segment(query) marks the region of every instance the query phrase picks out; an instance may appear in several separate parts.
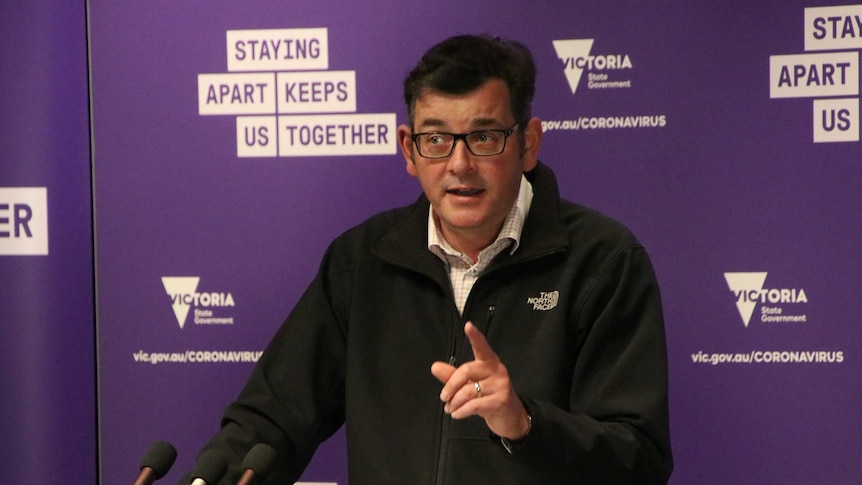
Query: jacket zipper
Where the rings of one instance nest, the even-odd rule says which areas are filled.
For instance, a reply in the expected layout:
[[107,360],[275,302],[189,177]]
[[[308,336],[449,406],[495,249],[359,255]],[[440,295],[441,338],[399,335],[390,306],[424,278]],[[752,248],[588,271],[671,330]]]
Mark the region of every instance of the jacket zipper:
[[[441,402],[440,406],[441,412],[441,420],[438,455],[438,463],[435,483],[442,484],[444,475],[445,455],[448,447],[446,444],[446,437],[451,426],[451,419],[447,419],[447,415],[443,411],[444,403]],[[462,329],[456,328],[454,334],[451,344],[448,365],[457,366],[457,352],[458,348],[457,343],[462,338],[459,333]],[[484,327],[484,334],[488,332],[490,325],[495,313],[496,305],[491,303],[487,310],[486,319]],[[467,322],[460,321],[463,319],[457,319],[462,325]]]
[[[445,457],[448,447],[446,437],[448,436],[451,425],[451,418],[443,411],[445,403],[441,402],[439,406],[440,412],[440,428],[437,462],[437,466],[435,484],[442,484],[444,475]],[[452,366],[457,366],[457,355],[459,336],[461,330],[458,326],[459,321],[463,325],[460,318],[454,318],[454,330],[450,345],[448,364]]]

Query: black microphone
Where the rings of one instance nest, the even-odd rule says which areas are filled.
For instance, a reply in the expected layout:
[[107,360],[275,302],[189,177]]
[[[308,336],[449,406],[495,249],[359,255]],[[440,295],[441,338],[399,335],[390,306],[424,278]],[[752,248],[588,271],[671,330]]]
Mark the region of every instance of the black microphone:
[[276,460],[277,454],[274,448],[267,444],[263,443],[258,443],[249,451],[243,460],[241,466],[243,472],[237,485],[251,485],[257,483],[266,479],[271,472]]
[[226,474],[228,466],[228,461],[222,453],[214,450],[210,450],[203,453],[199,456],[194,470],[191,475],[192,480],[191,485],[214,485],[220,481]]
[[151,445],[147,452],[143,457],[140,463],[140,472],[133,485],[150,485],[157,480],[161,478],[166,474],[173,464],[177,456],[177,452],[173,445],[165,441],[158,441]]

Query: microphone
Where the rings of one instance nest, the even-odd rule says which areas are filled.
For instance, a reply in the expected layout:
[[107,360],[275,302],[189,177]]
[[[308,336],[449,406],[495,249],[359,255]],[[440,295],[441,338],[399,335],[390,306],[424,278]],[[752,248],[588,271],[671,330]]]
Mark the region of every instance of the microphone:
[[266,479],[271,472],[277,457],[277,453],[274,448],[267,444],[263,443],[258,443],[249,451],[243,460],[241,466],[243,472],[237,485],[252,485]]
[[194,470],[191,475],[192,480],[191,485],[214,485],[223,478],[227,471],[228,465],[228,460],[219,452],[214,450],[210,450],[203,453],[199,456]]
[[142,459],[139,466],[140,472],[133,485],[150,485],[157,480],[161,478],[166,474],[173,464],[177,456],[177,452],[173,445],[165,441],[158,441],[152,444]]

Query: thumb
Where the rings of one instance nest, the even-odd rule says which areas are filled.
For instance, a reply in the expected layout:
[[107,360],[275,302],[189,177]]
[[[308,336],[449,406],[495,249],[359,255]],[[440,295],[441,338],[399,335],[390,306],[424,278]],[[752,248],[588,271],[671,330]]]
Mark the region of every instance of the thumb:
[[439,361],[432,364],[431,368],[431,372],[441,383],[445,384],[456,370],[454,366],[444,362]]

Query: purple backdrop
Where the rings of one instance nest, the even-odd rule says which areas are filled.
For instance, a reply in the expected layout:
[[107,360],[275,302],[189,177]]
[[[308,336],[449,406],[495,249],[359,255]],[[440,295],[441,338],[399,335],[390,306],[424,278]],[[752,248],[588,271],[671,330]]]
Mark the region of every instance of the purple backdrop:
[[[433,10],[393,0],[358,2],[198,2],[172,0],[141,3],[90,1],[90,29],[98,284],[101,478],[107,483],[133,474],[140,454],[156,439],[172,440],[181,454],[168,482],[192,466],[195,453],[216,430],[221,410],[237,393],[258,353],[311,279],[326,244],[341,231],[380,210],[412,201],[420,190],[393,149],[375,138],[372,156],[332,139],[322,154],[291,156],[292,150],[315,147],[311,124],[348,120],[390,128],[404,119],[400,80],[427,47],[452,33],[486,32],[522,40],[533,50],[540,72],[533,112],[547,123],[541,158],[557,171],[564,195],[617,217],[636,231],[652,254],[663,290],[669,342],[672,434],[676,465],[672,483],[854,483],[862,473],[860,426],[853,420],[859,400],[860,346],[851,299],[861,287],[858,248],[862,239],[858,89],[862,7],[805,11],[819,2],[721,2],[721,6],[675,2],[546,2],[540,7],[520,1],[438,2]],[[286,82],[280,73],[311,71],[313,80],[342,75],[353,106],[333,105],[308,93],[308,115],[274,103],[273,92],[255,86]],[[245,65],[230,64],[229,38],[296,38],[288,62],[265,64],[261,50]],[[323,448],[303,479],[347,483],[341,435]],[[839,61],[824,51],[843,53]]]
[[96,424],[95,331],[90,179],[85,2],[32,2],[0,2],[0,288],[0,402],[5,417],[0,421],[0,463],[4,483],[55,483],[63,477],[74,477],[73,483],[96,483]]

